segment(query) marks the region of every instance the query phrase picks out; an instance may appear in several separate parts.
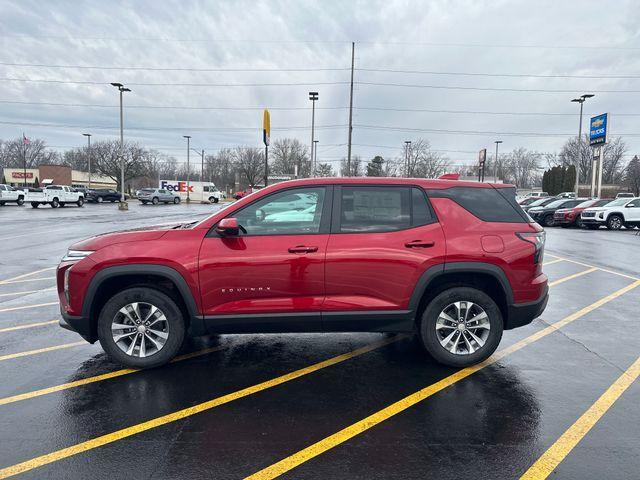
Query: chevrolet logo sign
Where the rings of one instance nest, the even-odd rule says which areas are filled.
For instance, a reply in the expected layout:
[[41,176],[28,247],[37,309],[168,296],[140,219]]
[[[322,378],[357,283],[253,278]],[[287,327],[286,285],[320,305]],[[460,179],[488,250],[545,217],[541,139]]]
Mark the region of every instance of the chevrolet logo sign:
[[603,125],[604,123],[604,119],[600,118],[597,119],[593,121],[592,121],[591,125],[593,128],[597,128]]

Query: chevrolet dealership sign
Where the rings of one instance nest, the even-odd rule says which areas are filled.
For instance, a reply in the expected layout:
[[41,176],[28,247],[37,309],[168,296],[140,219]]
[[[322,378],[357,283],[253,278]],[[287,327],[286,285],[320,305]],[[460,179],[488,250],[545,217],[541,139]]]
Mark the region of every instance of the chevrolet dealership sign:
[[595,146],[607,143],[608,127],[608,115],[609,114],[605,113],[591,118],[590,123],[590,146]]

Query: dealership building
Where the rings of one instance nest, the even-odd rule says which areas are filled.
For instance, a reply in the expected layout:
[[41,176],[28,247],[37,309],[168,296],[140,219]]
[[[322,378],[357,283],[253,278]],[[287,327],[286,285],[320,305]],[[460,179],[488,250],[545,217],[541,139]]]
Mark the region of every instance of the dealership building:
[[58,165],[40,165],[39,167],[26,169],[16,168],[4,168],[3,173],[4,181],[8,184],[20,188],[24,186],[33,187],[37,178],[39,186],[54,185],[65,185],[75,187],[108,188],[115,189],[118,185],[110,178],[92,173],[89,179],[89,173],[72,169],[68,166]]

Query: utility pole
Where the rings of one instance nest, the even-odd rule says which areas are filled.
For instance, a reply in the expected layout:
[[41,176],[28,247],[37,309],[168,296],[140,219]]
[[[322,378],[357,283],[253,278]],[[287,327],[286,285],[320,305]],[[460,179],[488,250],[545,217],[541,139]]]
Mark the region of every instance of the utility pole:
[[[311,176],[315,176],[315,171],[313,170],[314,152],[314,144],[315,144],[314,140],[315,118],[315,102],[319,97],[318,92],[309,92],[309,98],[312,102],[312,126],[311,130],[310,159],[312,169]],[[298,175],[300,172],[301,166],[298,164]]]
[[312,162],[312,170],[313,168],[312,176],[314,177],[316,176],[317,168],[317,145],[319,141],[318,140],[314,140],[314,158]]
[[497,183],[498,176],[497,172],[498,162],[498,147],[500,143],[504,143],[500,140],[498,140],[494,142],[496,146],[496,150],[494,164],[494,183]]
[[87,133],[83,133],[82,135],[87,137],[88,143],[87,149],[88,163],[88,189],[91,189],[91,137],[92,135]]
[[404,171],[405,177],[409,177],[409,151],[411,143],[411,141],[405,141],[405,166]]
[[182,137],[187,139],[187,199],[187,203],[190,203],[190,149],[190,140],[191,136],[187,135],[182,135],[184,136]]
[[201,154],[201,182],[204,182],[204,159],[205,157],[204,153],[204,149],[202,149]]
[[352,42],[351,69],[350,92],[349,120],[348,143],[347,167],[347,171],[350,176],[351,172],[351,160],[352,138],[352,132],[353,128],[352,125],[353,97],[353,92],[354,70],[355,46],[355,42]]
[[26,147],[27,141],[23,131],[22,147],[23,159],[23,188],[25,191],[27,187],[26,184],[27,177],[26,166]]
[[580,164],[580,160],[582,145],[582,126],[583,104],[586,100],[586,99],[594,97],[594,94],[584,94],[579,97],[572,99],[571,102],[579,103],[580,105],[579,123],[578,138],[578,149],[575,162],[576,178],[574,187],[574,191],[577,199],[579,191]]
[[125,200],[125,195],[124,191],[125,187],[124,182],[124,158],[123,135],[123,93],[132,91],[128,88],[125,88],[122,83],[112,82],[111,85],[119,89],[120,109],[120,155],[121,177],[121,198],[119,206],[119,210],[128,210],[128,205]]

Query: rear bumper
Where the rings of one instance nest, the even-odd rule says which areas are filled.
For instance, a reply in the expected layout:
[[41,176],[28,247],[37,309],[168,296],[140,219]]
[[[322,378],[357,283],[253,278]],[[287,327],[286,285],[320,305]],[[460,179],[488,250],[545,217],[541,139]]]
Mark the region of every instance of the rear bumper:
[[534,319],[540,316],[545,309],[548,301],[548,285],[539,299],[535,301],[526,303],[514,304],[508,306],[508,317],[505,322],[504,329],[507,330],[530,324]]

